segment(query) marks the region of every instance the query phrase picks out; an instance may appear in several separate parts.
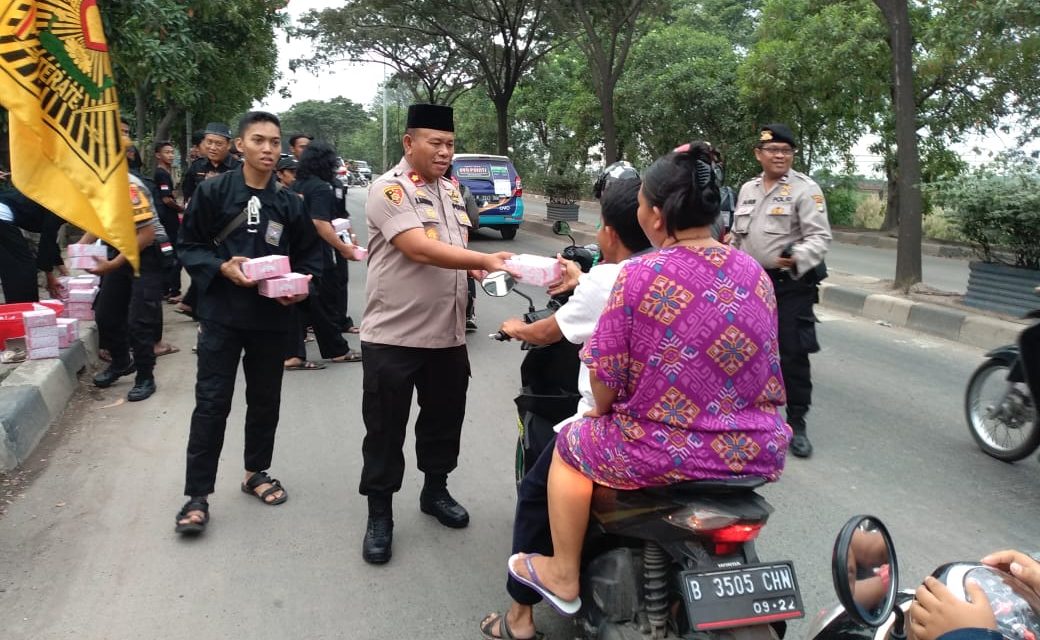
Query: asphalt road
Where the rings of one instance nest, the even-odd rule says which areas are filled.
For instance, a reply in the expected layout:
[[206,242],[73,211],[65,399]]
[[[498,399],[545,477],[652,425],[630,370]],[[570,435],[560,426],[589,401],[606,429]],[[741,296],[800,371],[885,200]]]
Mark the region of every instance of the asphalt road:
[[[836,272],[852,274],[885,280],[892,280],[895,274],[896,256],[895,250],[834,242],[831,246],[826,259],[829,269]],[[962,293],[966,291],[969,273],[968,261],[964,259],[939,257],[922,255],[922,274],[923,282],[933,288],[950,293]],[[533,198],[525,198],[525,217],[545,218],[545,206],[543,201]],[[599,210],[585,202],[579,212],[580,221],[595,226],[599,219]]]
[[[185,443],[192,402],[194,324],[169,313],[167,335],[183,351],[159,360],[157,395],[143,403],[122,403],[129,380],[106,390],[82,390],[39,453],[29,480],[0,521],[0,634],[5,640],[181,638],[318,639],[479,638],[476,626],[484,613],[507,605],[503,575],[509,549],[513,502],[512,461],[520,349],[484,338],[504,318],[524,311],[521,298],[478,299],[479,332],[469,338],[473,375],[459,469],[451,476],[450,487],[473,516],[469,529],[448,530],[416,508],[421,482],[408,438],[406,482],[396,501],[394,558],[388,566],[369,567],[359,557],[366,507],[357,492],[363,427],[360,414],[361,365],[332,365],[324,371],[286,373],[273,476],[283,480],[292,498],[280,507],[269,507],[239,492],[244,404],[239,382],[208,530],[200,540],[184,540],[173,534],[174,515],[181,506]],[[852,514],[871,513],[887,522],[897,542],[903,585],[912,586],[942,562],[976,558],[998,547],[1036,548],[1035,524],[1040,520],[1036,459],[1008,466],[980,454],[965,428],[961,405],[965,381],[982,357],[978,350],[826,311],[819,331],[825,351],[815,356],[816,404],[809,421],[817,454],[809,461],[791,459],[782,480],[761,491],[776,509],[758,542],[761,558],[794,560],[809,617],[833,600],[829,565],[834,534]],[[474,236],[473,249],[553,253],[563,245],[523,232],[511,243],[483,230]],[[536,611],[538,625],[553,638],[569,638],[569,624],[543,606]],[[352,310],[360,317],[364,266],[352,268]],[[803,637],[806,620],[792,623],[788,638]]]

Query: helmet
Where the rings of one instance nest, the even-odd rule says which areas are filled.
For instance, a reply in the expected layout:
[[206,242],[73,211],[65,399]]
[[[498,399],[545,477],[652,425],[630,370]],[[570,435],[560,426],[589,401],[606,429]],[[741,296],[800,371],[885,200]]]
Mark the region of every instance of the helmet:
[[969,579],[977,582],[985,593],[990,604],[997,623],[999,632],[1006,638],[1013,640],[1037,640],[1040,636],[1040,596],[1014,576],[994,568],[976,563],[955,563],[942,566],[934,572],[933,576],[943,582],[949,590],[963,600],[967,600],[965,585]]
[[599,176],[593,186],[593,193],[596,199],[600,200],[602,195],[611,183],[619,180],[636,179],[640,179],[639,172],[634,168],[632,164],[626,161],[618,161],[607,166]]

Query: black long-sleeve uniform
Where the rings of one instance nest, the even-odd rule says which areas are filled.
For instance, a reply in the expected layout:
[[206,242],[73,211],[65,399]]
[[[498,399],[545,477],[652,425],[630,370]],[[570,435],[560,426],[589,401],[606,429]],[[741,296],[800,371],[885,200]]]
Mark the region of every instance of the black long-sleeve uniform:
[[[290,309],[275,300],[260,296],[256,288],[239,287],[220,274],[220,266],[232,257],[289,256],[293,271],[314,276],[312,292],[322,272],[321,241],[298,196],[278,186],[273,176],[264,190],[252,189],[246,185],[241,167],[199,184],[181,226],[177,254],[198,289],[197,314],[201,321],[198,351],[196,398],[187,450],[186,495],[197,496],[212,494],[240,356],[246,381],[245,470],[262,472],[270,466],[279,413],[285,342],[290,326]],[[218,247],[213,240],[244,210],[254,195],[261,204],[258,223],[242,222]]]
[[[0,276],[6,303],[38,301],[37,270],[49,272],[62,262],[57,241],[58,230],[65,221],[20,192],[12,189],[0,192],[0,201],[10,209],[13,220],[0,220]],[[35,256],[29,243],[22,234],[22,230],[40,234],[37,252]]]

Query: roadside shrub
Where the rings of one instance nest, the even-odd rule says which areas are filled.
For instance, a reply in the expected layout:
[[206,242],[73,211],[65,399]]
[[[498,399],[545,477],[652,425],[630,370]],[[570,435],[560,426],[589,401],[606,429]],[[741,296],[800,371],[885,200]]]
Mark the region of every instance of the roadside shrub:
[[878,198],[870,197],[864,197],[857,206],[853,216],[853,226],[859,228],[876,230],[881,228],[885,214],[885,203]]
[[954,221],[959,231],[972,246],[982,259],[988,262],[1003,262],[997,252],[997,248],[1005,248],[1011,255],[1015,266],[1040,270],[1040,172],[1035,161],[1019,153],[1004,155],[993,165],[981,167],[966,175],[936,182],[927,188]]
[[828,218],[832,226],[842,226],[849,227],[854,225],[855,213],[863,196],[857,190],[843,186],[824,190],[827,206]]
[[544,192],[550,203],[557,204],[573,204],[580,200],[586,180],[583,175],[573,172],[568,172],[561,174],[553,173],[545,174],[543,180]]
[[944,209],[940,207],[935,207],[932,211],[924,216],[922,222],[923,235],[928,238],[939,240],[965,242],[966,238],[961,234],[957,220],[948,215]]

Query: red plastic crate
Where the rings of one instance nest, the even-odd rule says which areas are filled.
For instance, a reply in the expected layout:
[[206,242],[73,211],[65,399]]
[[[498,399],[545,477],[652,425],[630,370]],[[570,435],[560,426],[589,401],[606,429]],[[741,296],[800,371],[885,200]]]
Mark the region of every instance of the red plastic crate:
[[25,332],[22,314],[35,308],[33,303],[13,303],[0,305],[0,345],[6,346],[6,339],[24,337]]

